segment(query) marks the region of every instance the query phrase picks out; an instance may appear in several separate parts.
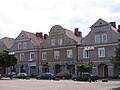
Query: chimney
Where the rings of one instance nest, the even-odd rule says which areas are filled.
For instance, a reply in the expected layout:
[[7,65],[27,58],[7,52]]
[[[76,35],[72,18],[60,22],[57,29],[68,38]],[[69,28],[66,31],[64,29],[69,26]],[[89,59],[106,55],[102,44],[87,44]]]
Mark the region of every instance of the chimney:
[[110,22],[111,25],[115,28],[116,28],[116,22]]
[[80,30],[78,33],[79,38],[80,37],[82,37],[82,32]]
[[74,35],[79,36],[78,30],[80,29],[76,28],[75,29]]
[[117,31],[120,32],[120,25],[118,25],[118,27]]
[[39,33],[37,31],[36,33],[36,37],[39,37]]
[[48,36],[47,34],[44,34],[44,39],[46,40]]
[[40,39],[41,38],[43,38],[43,33],[41,31],[39,34]]

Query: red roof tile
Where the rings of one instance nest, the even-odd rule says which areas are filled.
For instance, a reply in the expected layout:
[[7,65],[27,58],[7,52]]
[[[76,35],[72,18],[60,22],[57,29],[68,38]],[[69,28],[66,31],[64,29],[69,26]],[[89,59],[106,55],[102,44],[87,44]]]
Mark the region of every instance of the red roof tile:
[[42,43],[43,39],[44,38],[38,37],[37,38],[35,33],[27,32],[28,31],[24,31],[27,36],[31,39],[32,43],[36,46],[38,46]]
[[13,38],[5,37],[0,40],[4,43],[8,50],[9,49],[12,47],[14,43],[14,39]]
[[80,42],[82,38],[83,37],[78,37],[74,35],[74,33],[70,30],[64,29],[67,36],[72,39],[76,42],[78,43],[76,44],[80,44]]

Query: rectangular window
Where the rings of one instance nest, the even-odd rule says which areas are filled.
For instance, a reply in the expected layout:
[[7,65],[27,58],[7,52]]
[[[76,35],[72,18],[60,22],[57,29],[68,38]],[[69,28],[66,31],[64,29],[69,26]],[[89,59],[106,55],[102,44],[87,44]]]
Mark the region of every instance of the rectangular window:
[[58,39],[58,45],[60,45],[60,47],[63,43],[63,39],[64,38],[60,37]]
[[22,43],[18,43],[18,50],[22,49]]
[[59,51],[54,51],[54,59],[59,59],[60,58],[60,54]]
[[51,46],[55,46],[55,38],[52,38],[51,41]]
[[35,52],[31,52],[30,55],[30,60],[35,60]]
[[89,51],[85,50],[83,50],[83,58],[89,58]]
[[27,42],[23,42],[23,49],[27,49]]
[[105,57],[105,48],[98,48],[98,56],[101,57]]
[[107,42],[107,34],[102,34],[102,40],[103,44],[105,42]]
[[100,35],[95,35],[95,43],[100,43]]
[[42,60],[46,60],[46,52],[42,52]]
[[25,60],[25,54],[24,53],[20,53],[20,61],[21,61]]
[[72,49],[68,50],[67,51],[67,56],[68,58],[72,58],[73,56]]

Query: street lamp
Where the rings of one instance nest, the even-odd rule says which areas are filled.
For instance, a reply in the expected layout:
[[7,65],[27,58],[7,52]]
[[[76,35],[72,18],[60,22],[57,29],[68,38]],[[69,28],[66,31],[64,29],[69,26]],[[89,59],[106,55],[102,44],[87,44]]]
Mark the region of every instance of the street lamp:
[[10,76],[11,74],[10,78],[12,79],[12,55],[16,54],[14,52],[11,52],[7,54],[10,55]]

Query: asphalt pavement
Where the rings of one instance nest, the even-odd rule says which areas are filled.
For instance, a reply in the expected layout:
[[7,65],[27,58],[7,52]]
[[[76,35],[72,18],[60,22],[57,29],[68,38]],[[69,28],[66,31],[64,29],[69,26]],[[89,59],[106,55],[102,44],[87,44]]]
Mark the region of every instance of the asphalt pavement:
[[109,90],[113,88],[120,87],[120,80],[110,80],[107,82],[102,82],[102,80],[98,80],[97,82],[86,82],[67,80],[57,80],[59,81],[55,80],[57,81],[53,80],[40,80],[32,79],[28,80],[22,79],[14,79],[10,80],[9,78],[5,79],[7,78],[4,78],[0,80],[0,90]]

